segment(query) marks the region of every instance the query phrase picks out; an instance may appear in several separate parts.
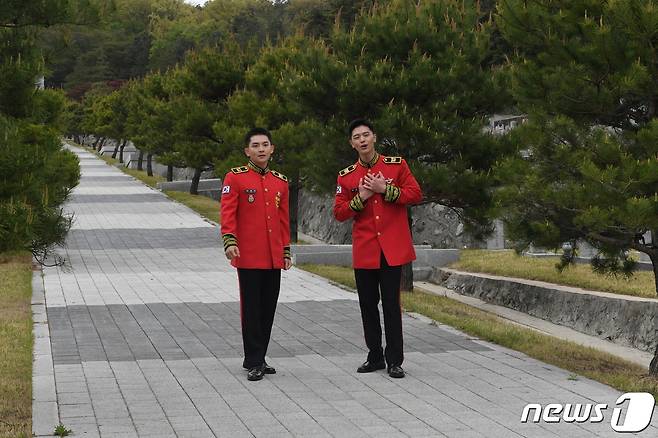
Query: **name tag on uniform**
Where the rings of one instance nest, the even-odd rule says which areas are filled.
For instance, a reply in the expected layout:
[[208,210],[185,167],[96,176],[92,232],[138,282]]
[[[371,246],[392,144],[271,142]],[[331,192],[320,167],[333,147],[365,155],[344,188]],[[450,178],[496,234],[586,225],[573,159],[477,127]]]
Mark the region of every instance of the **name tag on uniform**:
[[245,191],[248,195],[248,201],[249,203],[253,203],[255,200],[256,189],[245,189]]

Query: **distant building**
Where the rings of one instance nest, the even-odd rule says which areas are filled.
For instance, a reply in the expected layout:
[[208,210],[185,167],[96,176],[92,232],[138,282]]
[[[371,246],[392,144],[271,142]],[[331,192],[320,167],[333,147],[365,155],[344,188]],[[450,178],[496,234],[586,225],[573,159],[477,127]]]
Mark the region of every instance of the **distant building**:
[[487,130],[491,133],[495,135],[500,135],[508,133],[511,130],[523,123],[527,120],[527,115],[505,115],[495,114],[489,118],[489,125]]

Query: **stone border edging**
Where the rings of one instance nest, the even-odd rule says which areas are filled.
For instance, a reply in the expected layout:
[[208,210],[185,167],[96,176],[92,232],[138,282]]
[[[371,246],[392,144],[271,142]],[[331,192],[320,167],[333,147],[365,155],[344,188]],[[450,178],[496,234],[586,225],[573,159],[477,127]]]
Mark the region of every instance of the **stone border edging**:
[[618,295],[604,292],[589,291],[578,288],[558,285],[537,281],[466,272],[443,268],[433,269],[430,281],[444,286],[462,295],[473,296],[487,302],[503,306],[600,338],[653,353],[658,343],[658,299]]
[[56,392],[54,368],[51,349],[50,335],[47,314],[42,270],[35,270],[32,275],[32,292],[31,307],[33,319],[33,334],[34,338],[33,353],[32,384],[32,436],[52,436],[55,428],[59,423],[59,415]]

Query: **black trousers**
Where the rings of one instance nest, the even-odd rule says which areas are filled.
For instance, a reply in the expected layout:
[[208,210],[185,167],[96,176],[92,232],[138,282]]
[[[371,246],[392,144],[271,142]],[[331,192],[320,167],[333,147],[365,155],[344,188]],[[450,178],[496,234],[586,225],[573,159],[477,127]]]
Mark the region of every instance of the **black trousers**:
[[281,269],[252,269],[238,268],[238,274],[240,289],[240,300],[241,320],[243,344],[245,357],[243,363],[244,368],[250,368],[262,365],[265,361],[265,357],[269,342],[280,289]]
[[[385,359],[388,366],[402,365],[403,359],[403,342],[400,295],[401,266],[389,266],[382,252],[380,269],[354,269],[366,344],[369,350],[368,360],[372,362],[378,362]],[[385,329],[386,347],[384,352],[382,349],[382,333],[378,306],[381,295]]]

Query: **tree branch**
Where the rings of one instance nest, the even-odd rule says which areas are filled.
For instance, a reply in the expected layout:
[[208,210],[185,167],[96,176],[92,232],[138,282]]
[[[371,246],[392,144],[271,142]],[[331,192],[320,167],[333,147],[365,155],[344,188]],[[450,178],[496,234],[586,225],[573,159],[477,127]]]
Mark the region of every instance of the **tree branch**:
[[605,236],[599,233],[593,232],[588,232],[586,236],[595,240],[617,246],[626,247],[637,250],[641,252],[648,253],[649,250],[648,245],[642,245],[638,244],[632,240],[624,240],[616,238]]

